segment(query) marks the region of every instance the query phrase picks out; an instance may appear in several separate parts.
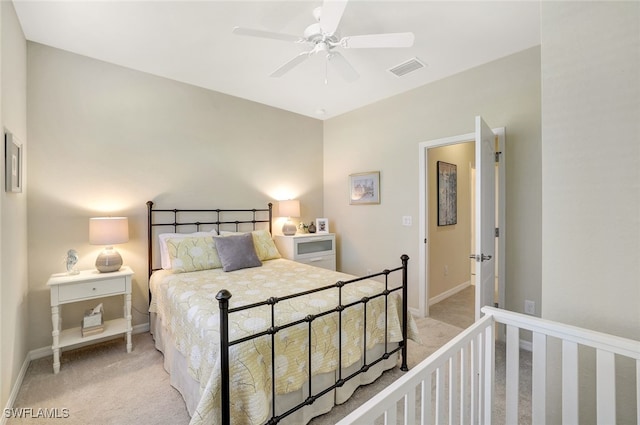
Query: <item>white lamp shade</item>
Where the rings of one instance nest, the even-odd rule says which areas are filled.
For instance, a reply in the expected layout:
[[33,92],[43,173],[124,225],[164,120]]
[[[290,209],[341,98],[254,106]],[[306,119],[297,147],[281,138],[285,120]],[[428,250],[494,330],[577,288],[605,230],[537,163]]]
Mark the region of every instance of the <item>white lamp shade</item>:
[[285,200],[283,201],[279,201],[279,213],[281,217],[300,217],[300,204],[299,200]]
[[95,218],[90,218],[90,244],[95,245],[109,245],[125,243],[129,240],[128,223],[128,219],[125,217],[99,217]]

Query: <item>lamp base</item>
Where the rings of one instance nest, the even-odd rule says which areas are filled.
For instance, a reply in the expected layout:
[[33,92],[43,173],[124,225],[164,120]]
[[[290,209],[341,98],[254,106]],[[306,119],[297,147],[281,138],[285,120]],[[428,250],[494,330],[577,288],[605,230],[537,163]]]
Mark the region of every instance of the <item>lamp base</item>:
[[295,225],[290,221],[289,220],[283,225],[282,229],[282,233],[286,236],[292,236],[296,234],[297,229]]
[[120,269],[123,263],[121,255],[117,251],[111,247],[107,247],[100,253],[96,260],[95,265],[97,270],[102,273],[116,272]]

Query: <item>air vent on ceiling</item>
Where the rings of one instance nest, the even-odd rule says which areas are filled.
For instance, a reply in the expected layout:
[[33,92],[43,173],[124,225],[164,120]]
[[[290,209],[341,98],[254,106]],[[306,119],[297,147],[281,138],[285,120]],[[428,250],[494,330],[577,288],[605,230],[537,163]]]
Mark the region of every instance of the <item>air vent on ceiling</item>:
[[399,77],[401,77],[409,73],[425,67],[425,64],[415,57],[411,59],[389,69],[389,73],[390,72]]

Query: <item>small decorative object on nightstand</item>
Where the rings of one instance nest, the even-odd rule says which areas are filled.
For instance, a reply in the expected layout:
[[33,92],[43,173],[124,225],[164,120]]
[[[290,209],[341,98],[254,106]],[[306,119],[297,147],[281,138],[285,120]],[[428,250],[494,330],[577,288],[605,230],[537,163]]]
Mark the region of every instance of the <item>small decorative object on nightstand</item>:
[[336,270],[336,257],[335,234],[331,233],[324,234],[300,234],[293,236],[288,236],[275,235],[274,240],[280,253],[284,258],[332,270]]
[[124,243],[128,241],[128,219],[125,217],[99,217],[90,219],[90,244],[95,245],[107,245],[97,258],[95,265],[97,270],[103,273],[115,272],[119,270],[123,263],[120,255],[111,245]]
[[78,252],[74,249],[70,249],[67,253],[66,258],[65,256],[65,261],[67,272],[70,275],[74,275],[79,273],[78,269],[75,266],[77,263],[79,259]]
[[[127,352],[131,352],[132,347],[131,338],[132,327],[131,322],[131,299],[133,270],[126,266],[122,266],[119,271],[107,274],[100,273],[96,270],[82,271],[74,275],[63,273],[53,274],[46,284],[50,288],[51,302],[51,309],[53,329],[52,335],[53,339],[53,373],[58,373],[60,369],[60,352],[61,348],[120,334],[125,334]],[[94,320],[99,320],[103,325],[85,330],[84,318],[78,327],[61,330],[62,314],[62,305],[82,301],[113,296],[124,295],[124,306],[123,317],[103,322],[102,316],[89,319],[88,324],[95,324]],[[101,304],[96,307],[101,311]]]

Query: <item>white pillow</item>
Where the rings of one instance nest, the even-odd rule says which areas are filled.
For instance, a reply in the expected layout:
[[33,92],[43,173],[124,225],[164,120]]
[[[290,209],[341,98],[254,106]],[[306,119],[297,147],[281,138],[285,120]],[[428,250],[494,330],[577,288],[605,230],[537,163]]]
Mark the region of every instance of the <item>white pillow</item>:
[[169,233],[159,234],[158,236],[160,252],[161,264],[162,269],[169,270],[172,268],[171,264],[171,260],[168,249],[167,244],[167,239],[178,239],[191,237],[206,236],[216,236],[217,234],[216,230],[212,229],[211,231],[207,232],[181,233]]

